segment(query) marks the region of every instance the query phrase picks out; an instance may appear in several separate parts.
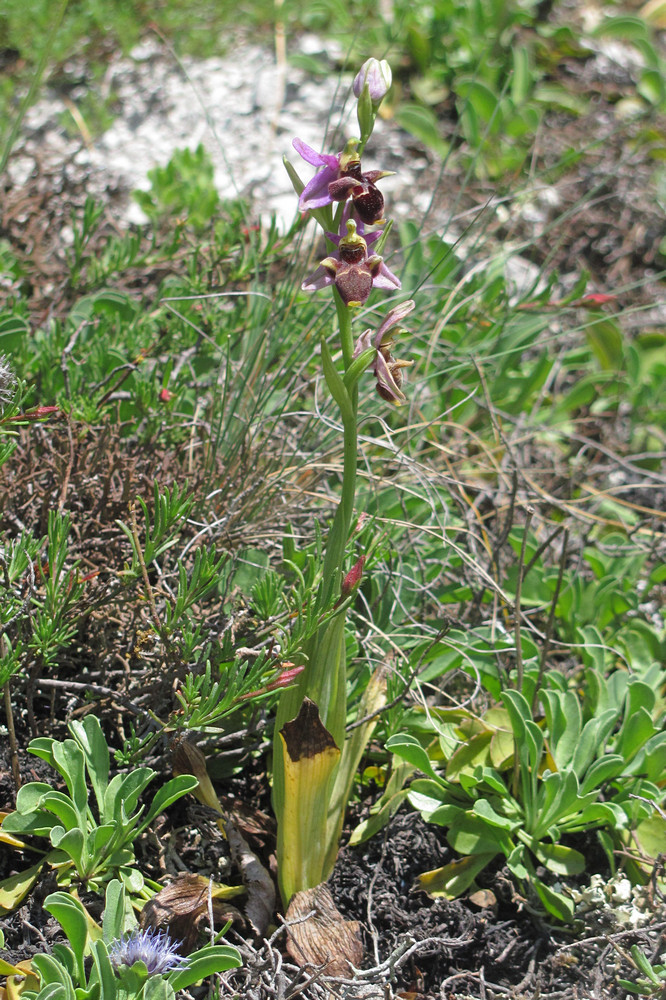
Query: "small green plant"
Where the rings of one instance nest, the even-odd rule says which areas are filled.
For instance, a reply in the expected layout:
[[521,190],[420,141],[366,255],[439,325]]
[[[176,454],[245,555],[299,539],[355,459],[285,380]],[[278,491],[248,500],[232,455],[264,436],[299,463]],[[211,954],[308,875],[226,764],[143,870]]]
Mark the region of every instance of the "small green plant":
[[59,651],[71,643],[77,627],[79,612],[78,606],[85,586],[78,573],[78,561],[69,561],[70,516],[56,511],[49,511],[46,538],[36,540],[29,531],[24,531],[18,538],[6,541],[0,561],[0,593],[2,600],[0,622],[3,632],[0,644],[0,684],[5,684],[24,664],[28,655],[35,664],[35,669],[52,666]]
[[[571,918],[575,909],[569,896],[536,874],[540,864],[556,877],[580,875],[587,868],[584,855],[561,840],[569,835],[596,830],[614,869],[614,848],[629,849],[632,837],[642,848],[644,857],[651,857],[656,825],[666,826],[657,811],[664,798],[663,777],[666,755],[663,706],[658,707],[653,687],[664,681],[657,667],[645,681],[618,671],[607,680],[591,669],[586,674],[586,699],[563,684],[540,691],[545,719],[537,721],[526,697],[517,690],[505,690],[501,696],[502,706],[492,707],[479,717],[466,710],[431,710],[430,721],[439,738],[426,750],[415,736],[405,732],[388,739],[386,746],[395,756],[428,776],[411,781],[408,798],[427,820],[446,827],[448,844],[460,856],[442,868],[422,875],[419,886],[434,895],[454,898],[467,890],[479,873],[500,853],[519,883],[535,893],[545,911],[563,921]],[[646,878],[639,864],[632,862],[627,867],[635,881]]]
[[201,143],[194,151],[187,149],[176,150],[166,167],[157,167],[147,173],[152,184],[149,192],[135,191],[134,198],[149,218],[155,220],[172,215],[183,215],[194,228],[202,228],[209,223],[219,203],[219,197],[214,181],[214,168],[209,156]]
[[[109,780],[110,754],[99,720],[90,714],[84,720],[70,722],[68,727],[72,737],[61,742],[45,737],[32,740],[27,749],[47,762],[64,780],[67,791],[58,791],[46,782],[30,782],[19,789],[15,811],[8,814],[2,826],[4,832],[23,836],[49,838],[52,847],[46,859],[56,870],[59,883],[64,885],[80,883],[95,891],[111,878],[119,876],[133,893],[140,893],[143,887],[143,877],[134,864],[133,844],[138,835],[169,805],[196,787],[196,779],[186,774],[169,780],[157,791],[145,816],[138,799],[156,775],[149,767],[136,768],[126,775],[118,774]],[[89,798],[86,776],[94,793],[94,807]]]
[[661,1000],[666,997],[666,954],[661,954],[661,961],[656,963],[651,962],[637,945],[631,947],[631,961],[638,973],[642,973],[642,977],[635,980],[619,979],[617,984],[629,992],[642,996],[657,998]]
[[184,958],[177,951],[178,942],[172,942],[166,933],[149,929],[140,931],[123,883],[113,879],[106,888],[105,905],[101,927],[94,922],[80,901],[66,893],[56,892],[46,898],[44,908],[57,918],[70,944],[55,943],[52,954],[38,954],[31,960],[32,979],[37,978],[39,983],[34,989],[30,983],[20,992],[24,1000],[70,1000],[75,996],[81,1000],[172,1000],[179,990],[186,989],[210,975],[241,966],[238,950],[228,945],[208,944]]

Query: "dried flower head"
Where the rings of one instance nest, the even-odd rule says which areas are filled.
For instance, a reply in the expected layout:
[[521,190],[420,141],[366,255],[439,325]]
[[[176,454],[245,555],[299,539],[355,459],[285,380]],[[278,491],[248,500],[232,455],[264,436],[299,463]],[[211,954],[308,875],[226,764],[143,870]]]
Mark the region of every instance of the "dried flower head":
[[184,960],[177,950],[180,942],[174,942],[168,933],[150,928],[143,930],[134,930],[128,935],[112,943],[109,950],[109,956],[113,967],[117,970],[122,966],[130,967],[140,961],[144,963],[150,975],[162,975],[172,971],[180,966]]

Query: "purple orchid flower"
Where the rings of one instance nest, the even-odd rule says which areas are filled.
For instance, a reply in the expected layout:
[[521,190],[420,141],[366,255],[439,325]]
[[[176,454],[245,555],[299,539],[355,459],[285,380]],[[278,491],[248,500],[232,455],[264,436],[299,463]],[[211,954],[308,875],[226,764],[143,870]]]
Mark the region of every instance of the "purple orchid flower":
[[360,157],[356,149],[359,139],[350,139],[342,152],[335,155],[318,153],[301,140],[296,137],[291,143],[302,158],[312,165],[322,168],[305,187],[299,198],[299,210],[304,211],[321,208],[336,201],[344,201],[351,197],[359,219],[370,225],[381,223],[383,219],[384,199],[376,184],[381,177],[390,176],[393,172],[376,170],[362,173]]
[[346,208],[341,221],[339,234],[327,232],[326,237],[338,247],[337,251],[322,261],[317,270],[304,281],[301,287],[306,291],[314,291],[335,284],[344,302],[348,305],[362,305],[367,299],[373,287],[388,290],[400,289],[401,282],[377,254],[368,255],[368,249],[382,236],[382,230],[365,235],[363,223],[348,218],[349,212]]
[[299,201],[299,210],[304,211],[320,208],[332,203],[332,199],[328,191],[329,184],[338,179],[340,172],[340,162],[343,152],[336,155],[318,153],[299,138],[294,138],[292,144],[301,157],[313,166],[325,168],[318,172],[306,186],[300,196]]
[[383,399],[400,406],[408,400],[401,389],[403,379],[401,369],[412,365],[413,361],[402,361],[394,359],[390,351],[394,339],[385,335],[415,308],[414,300],[408,300],[391,309],[375,334],[370,328],[360,335],[355,346],[353,357],[357,357],[367,349],[374,347],[377,352],[373,368],[373,372],[377,381],[376,390]]

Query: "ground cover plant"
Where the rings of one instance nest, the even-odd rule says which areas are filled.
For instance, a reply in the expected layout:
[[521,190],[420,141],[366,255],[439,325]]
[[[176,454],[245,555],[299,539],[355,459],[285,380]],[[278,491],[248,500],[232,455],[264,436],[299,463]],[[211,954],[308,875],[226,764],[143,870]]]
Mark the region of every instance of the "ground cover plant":
[[[219,996],[360,995],[619,997],[663,993],[666,758],[664,475],[666,341],[658,216],[664,139],[659,9],[602,11],[592,30],[528,4],[396,6],[391,19],[368,10],[364,45],[342,8],[285,6],[279,24],[337,31],[356,59],[319,150],[296,138],[287,168],[300,210],[287,232],[217,191],[207,149],[178,150],[136,197],[149,221],[144,227],[110,226],[104,204],[89,196],[64,198],[60,211],[72,234],[60,251],[58,280],[46,286],[10,199],[2,212],[0,674],[5,708],[0,839],[1,970],[6,997],[202,995],[206,976]],[[425,142],[441,172],[424,217],[395,221],[372,144],[380,114]],[[609,36],[621,37],[632,72],[609,88],[590,54]],[[602,128],[571,80],[585,80],[612,123]],[[63,45],[81,31],[64,11]],[[5,132],[5,161],[20,130]],[[555,137],[539,147],[541,126]]]

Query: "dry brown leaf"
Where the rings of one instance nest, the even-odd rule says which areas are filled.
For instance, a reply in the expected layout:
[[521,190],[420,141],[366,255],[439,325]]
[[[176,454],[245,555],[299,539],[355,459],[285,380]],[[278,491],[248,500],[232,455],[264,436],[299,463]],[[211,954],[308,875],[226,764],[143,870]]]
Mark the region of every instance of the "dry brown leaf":
[[254,930],[260,936],[264,936],[268,928],[274,912],[276,895],[273,881],[269,873],[251,849],[238,829],[235,819],[229,817],[226,822],[226,833],[232,858],[239,870],[247,891],[247,901],[244,908],[246,916]]
[[209,894],[212,901],[213,921],[216,926],[222,926],[230,920],[243,925],[245,921],[239,910],[228,902],[225,897],[239,894],[242,890],[218,885],[203,876],[189,873],[180,875],[145,904],[139,918],[141,928],[153,928],[167,931],[173,940],[182,942],[180,950],[187,955],[197,947],[200,931],[209,923]]
[[353,967],[359,968],[363,958],[363,948],[360,936],[360,924],[356,921],[345,921],[335,905],[329,889],[324,883],[314,888],[298,892],[291,899],[286,915],[287,922],[291,924],[288,929],[289,934],[287,949],[290,955],[299,966],[310,964],[324,967],[325,975],[349,977]]

